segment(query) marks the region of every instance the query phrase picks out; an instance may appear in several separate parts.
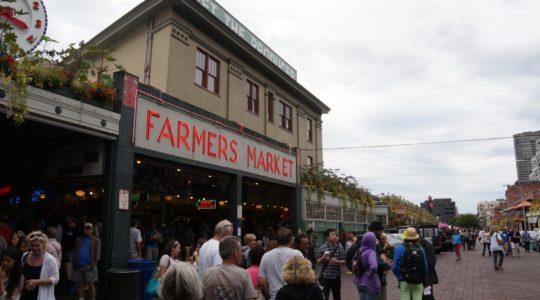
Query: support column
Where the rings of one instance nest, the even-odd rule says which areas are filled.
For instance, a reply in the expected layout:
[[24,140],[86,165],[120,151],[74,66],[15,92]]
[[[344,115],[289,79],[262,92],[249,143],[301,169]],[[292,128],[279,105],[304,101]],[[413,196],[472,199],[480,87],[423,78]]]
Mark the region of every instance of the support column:
[[290,194],[290,205],[292,213],[291,216],[291,229],[295,235],[300,233],[302,219],[304,214],[302,210],[302,191],[301,187],[297,185],[294,189],[293,187]]
[[242,235],[241,229],[242,207],[242,175],[233,175],[229,187],[230,191],[229,192],[229,220],[233,223],[235,230],[234,235],[241,237]]
[[[104,228],[102,239],[102,258],[106,268],[126,267],[128,258],[129,231],[131,216],[131,200],[133,179],[134,157],[134,147],[131,141],[132,134],[134,105],[136,98],[136,91],[138,78],[123,72],[118,72],[114,74],[114,81],[122,101],[120,109],[121,117],[119,128],[119,135],[118,139],[110,144],[108,172],[105,179],[106,201],[104,201],[105,217],[103,221]],[[129,205],[127,210],[121,209],[119,205],[120,195],[122,191],[127,191],[127,194],[123,193],[123,197],[127,197]]]

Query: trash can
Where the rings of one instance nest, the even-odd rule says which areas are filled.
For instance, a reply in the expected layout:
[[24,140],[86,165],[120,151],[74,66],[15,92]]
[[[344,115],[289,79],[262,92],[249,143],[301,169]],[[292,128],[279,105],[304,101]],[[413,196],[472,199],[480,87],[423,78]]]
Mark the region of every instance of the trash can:
[[139,270],[130,269],[126,268],[114,268],[107,270],[108,279],[107,290],[107,299],[139,299],[139,289],[137,288],[139,284]]
[[146,293],[146,288],[155,270],[156,266],[156,262],[149,260],[128,260],[128,268],[139,271],[139,283],[138,281],[140,300],[150,300],[153,298]]

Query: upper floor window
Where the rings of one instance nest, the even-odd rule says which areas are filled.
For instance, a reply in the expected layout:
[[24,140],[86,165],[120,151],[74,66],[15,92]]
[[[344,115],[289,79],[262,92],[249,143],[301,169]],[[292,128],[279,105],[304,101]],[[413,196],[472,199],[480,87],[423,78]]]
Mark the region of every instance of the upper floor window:
[[314,166],[314,160],[312,156],[307,156],[307,165],[310,169],[311,168]]
[[195,84],[201,87],[206,89],[211,92],[218,94],[219,92],[219,61],[205,52],[197,48],[196,61]]
[[268,108],[268,112],[267,110],[268,116],[268,121],[272,123],[274,122],[274,103],[275,101],[274,94],[270,92],[268,92],[268,104],[267,102]]
[[313,140],[313,123],[312,119],[308,118],[307,119],[307,125],[306,123],[307,130],[306,128],[307,136],[307,140],[308,142],[312,142]]
[[280,101],[280,114],[279,112],[280,118],[280,126],[284,129],[292,132],[292,110],[291,106],[288,105],[282,101]]
[[259,87],[255,84],[249,80],[247,80],[247,110],[253,113],[258,115],[259,113]]

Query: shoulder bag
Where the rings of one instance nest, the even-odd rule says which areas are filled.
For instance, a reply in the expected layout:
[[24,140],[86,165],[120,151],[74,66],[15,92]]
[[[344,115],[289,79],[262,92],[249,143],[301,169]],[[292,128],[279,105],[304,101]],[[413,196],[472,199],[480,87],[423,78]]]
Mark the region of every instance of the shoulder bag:
[[499,234],[497,233],[493,233],[496,235],[496,239],[497,243],[499,246],[503,246],[505,244],[504,240],[503,240],[499,238]]

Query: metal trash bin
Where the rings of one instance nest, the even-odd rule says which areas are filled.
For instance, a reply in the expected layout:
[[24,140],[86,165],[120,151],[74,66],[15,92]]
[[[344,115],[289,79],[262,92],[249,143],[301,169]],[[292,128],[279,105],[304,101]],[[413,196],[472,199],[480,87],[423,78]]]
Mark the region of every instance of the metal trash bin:
[[152,300],[152,297],[146,293],[146,289],[149,282],[156,268],[156,262],[149,260],[128,260],[128,266],[130,269],[139,270],[139,283],[138,281],[140,300]]
[[137,288],[139,284],[139,270],[130,269],[124,268],[113,268],[107,270],[107,277],[108,275],[106,298],[109,299],[139,299],[139,289]]

